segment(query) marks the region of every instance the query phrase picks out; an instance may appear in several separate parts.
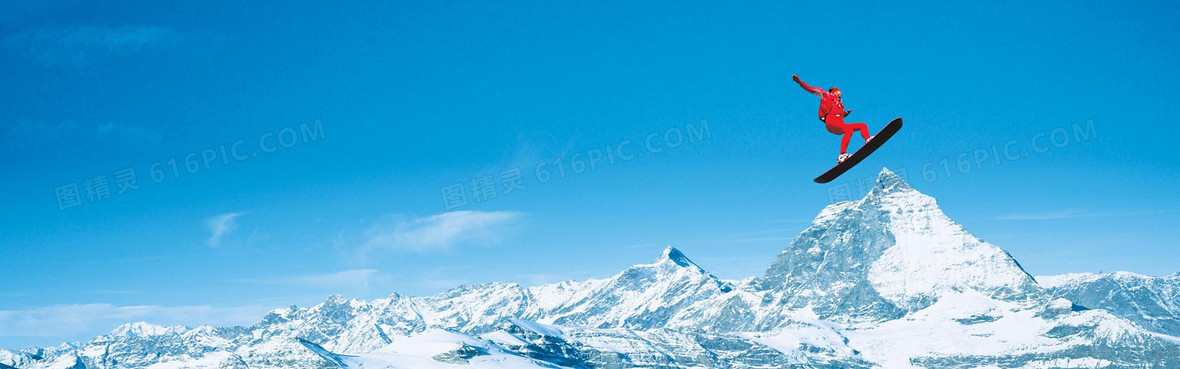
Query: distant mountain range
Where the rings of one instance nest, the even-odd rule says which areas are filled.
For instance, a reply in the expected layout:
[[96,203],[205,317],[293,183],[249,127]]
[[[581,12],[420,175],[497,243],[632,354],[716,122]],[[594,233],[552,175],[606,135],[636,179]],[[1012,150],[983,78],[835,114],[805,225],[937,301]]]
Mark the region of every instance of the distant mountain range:
[[251,326],[186,328],[130,323],[85,343],[0,352],[0,368],[688,368],[979,368],[1180,368],[1180,276],[1154,277],[1123,273],[1030,277],[1006,251],[976,238],[942,213],[934,199],[918,192],[893,173],[883,169],[874,188],[862,199],[830,205],[776,258],[764,275],[733,282],[716,278],[675,248],[668,247],[653,263],[634,266],[608,278],[524,287],[511,283],[467,284],[431,297],[392,296],[368,302],[334,296],[313,307],[276,309]]

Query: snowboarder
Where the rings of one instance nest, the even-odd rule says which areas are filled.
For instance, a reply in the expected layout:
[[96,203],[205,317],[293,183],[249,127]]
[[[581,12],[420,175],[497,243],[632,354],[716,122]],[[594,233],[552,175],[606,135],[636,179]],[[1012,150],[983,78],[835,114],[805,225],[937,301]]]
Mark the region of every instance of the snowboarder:
[[820,97],[821,101],[818,113],[820,120],[824,122],[828,131],[834,134],[843,135],[840,154],[838,158],[838,163],[842,163],[851,156],[846,152],[853,132],[859,131],[867,144],[872,138],[869,133],[867,125],[863,123],[845,123],[844,118],[848,116],[852,110],[844,110],[844,106],[841,100],[842,92],[836,87],[832,87],[825,91],[820,88],[807,85],[794,73],[791,78],[805,90]]

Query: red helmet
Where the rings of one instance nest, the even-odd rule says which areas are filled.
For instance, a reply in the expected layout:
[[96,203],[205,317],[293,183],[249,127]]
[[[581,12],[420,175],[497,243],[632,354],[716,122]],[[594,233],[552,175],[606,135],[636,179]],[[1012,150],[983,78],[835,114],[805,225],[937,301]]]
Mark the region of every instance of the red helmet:
[[841,90],[837,87],[833,87],[835,86],[831,87],[830,87],[828,91],[831,93],[835,93],[840,91]]

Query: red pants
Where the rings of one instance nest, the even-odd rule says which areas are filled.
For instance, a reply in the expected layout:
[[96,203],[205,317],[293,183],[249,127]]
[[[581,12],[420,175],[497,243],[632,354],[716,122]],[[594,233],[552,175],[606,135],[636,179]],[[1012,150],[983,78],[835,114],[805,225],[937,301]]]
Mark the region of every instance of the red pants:
[[843,120],[836,117],[829,117],[825,124],[828,131],[835,134],[843,135],[841,146],[841,154],[847,153],[847,148],[853,133],[859,130],[866,141],[870,138],[868,131],[867,125],[863,123],[844,123]]

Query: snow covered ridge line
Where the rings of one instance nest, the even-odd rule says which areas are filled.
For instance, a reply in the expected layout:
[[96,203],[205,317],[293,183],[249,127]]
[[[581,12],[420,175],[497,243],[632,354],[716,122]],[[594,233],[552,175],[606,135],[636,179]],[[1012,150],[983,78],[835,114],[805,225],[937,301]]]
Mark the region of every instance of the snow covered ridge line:
[[1042,286],[1048,288],[1061,287],[1066,285],[1090,283],[1104,278],[1109,279],[1125,281],[1133,281],[1137,280],[1142,281],[1156,279],[1180,279],[1180,271],[1170,276],[1158,277],[1123,271],[1117,271],[1106,273],[1070,273],[1048,276],[1039,276],[1035,277],[1038,283]]
[[1180,273],[1165,277],[1155,277],[1125,272],[1113,272],[1100,274],[1082,273],[1037,277],[1050,295],[1067,299],[1089,308],[1100,309],[1111,312],[1153,332],[1174,336],[1180,336]]
[[274,309],[255,325],[244,327],[162,327],[135,322],[85,343],[16,351],[0,351],[0,368],[532,368],[717,367],[740,368],[797,367],[869,368],[1080,367],[1144,367],[1180,368],[1180,334],[1176,302],[1180,276],[1163,278],[1085,277],[1046,288],[1030,277],[1008,253],[976,238],[944,215],[932,197],[921,194],[892,172],[883,169],[870,193],[860,200],[830,205],[777,256],[763,276],[733,282],[720,280],[671,246],[652,263],[635,265],[610,277],[526,287],[511,283],[468,284],[430,297],[393,296],[369,302],[334,296],[315,306]]
[[132,337],[144,337],[183,333],[189,329],[183,326],[173,326],[167,327],[155,325],[140,321],[121,325],[113,330],[110,334],[113,336]]

